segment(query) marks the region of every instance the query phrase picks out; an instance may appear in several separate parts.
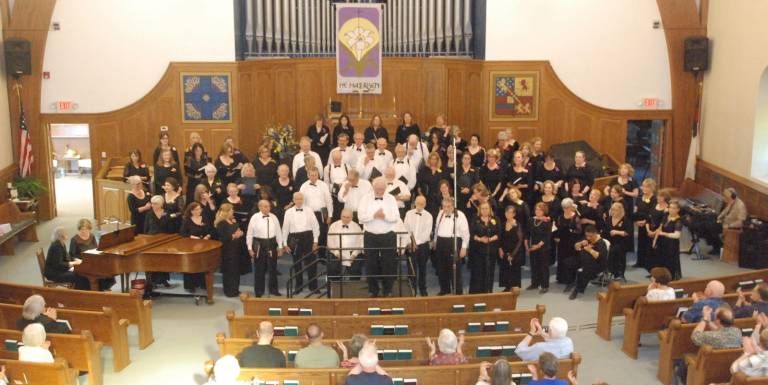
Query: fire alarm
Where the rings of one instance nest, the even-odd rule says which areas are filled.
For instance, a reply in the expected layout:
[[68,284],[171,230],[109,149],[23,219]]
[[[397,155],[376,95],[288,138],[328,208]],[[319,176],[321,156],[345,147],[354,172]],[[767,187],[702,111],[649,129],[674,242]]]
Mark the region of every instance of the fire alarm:
[[48,71],[44,71],[42,75],[42,78],[45,79],[50,79],[50,72]]

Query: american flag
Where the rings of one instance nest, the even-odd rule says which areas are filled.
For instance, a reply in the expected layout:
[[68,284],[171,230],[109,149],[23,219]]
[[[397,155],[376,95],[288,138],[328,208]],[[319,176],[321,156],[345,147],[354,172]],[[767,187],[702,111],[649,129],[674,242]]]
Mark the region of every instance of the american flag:
[[27,177],[31,172],[31,168],[34,161],[32,150],[32,146],[30,134],[28,130],[25,118],[24,109],[22,104],[21,108],[19,126],[19,136],[20,140],[19,149],[19,164],[21,177]]

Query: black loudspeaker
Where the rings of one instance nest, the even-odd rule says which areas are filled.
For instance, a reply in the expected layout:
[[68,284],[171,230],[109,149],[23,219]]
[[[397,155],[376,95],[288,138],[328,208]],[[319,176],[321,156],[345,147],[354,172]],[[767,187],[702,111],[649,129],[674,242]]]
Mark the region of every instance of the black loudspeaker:
[[338,101],[332,101],[330,107],[331,113],[341,113],[342,111],[342,103]]
[[693,37],[686,38],[684,42],[684,67],[685,71],[694,72],[699,72],[708,70],[709,64],[709,39],[704,36],[691,36]]
[[15,76],[31,74],[31,60],[30,43],[28,40],[20,39],[9,39],[4,42],[5,48],[5,60],[7,73]]

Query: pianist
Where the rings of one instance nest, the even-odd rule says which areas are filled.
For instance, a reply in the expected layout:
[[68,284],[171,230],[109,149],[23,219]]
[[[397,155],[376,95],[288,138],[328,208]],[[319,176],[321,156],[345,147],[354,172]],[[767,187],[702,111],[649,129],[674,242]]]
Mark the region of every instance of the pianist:
[[704,229],[703,236],[712,248],[710,254],[715,255],[719,255],[723,244],[721,236],[724,229],[740,229],[743,223],[747,218],[747,210],[745,204],[739,197],[734,188],[725,188],[722,194],[725,206],[717,217],[717,222],[709,223]]
[[74,267],[81,264],[82,260],[78,258],[71,258],[67,250],[66,245],[68,238],[66,230],[62,227],[58,227],[53,230],[52,238],[45,261],[44,276],[48,279],[54,282],[65,282],[72,283],[75,289],[82,290],[88,290],[90,286],[89,281],[84,277],[79,275],[74,271]]

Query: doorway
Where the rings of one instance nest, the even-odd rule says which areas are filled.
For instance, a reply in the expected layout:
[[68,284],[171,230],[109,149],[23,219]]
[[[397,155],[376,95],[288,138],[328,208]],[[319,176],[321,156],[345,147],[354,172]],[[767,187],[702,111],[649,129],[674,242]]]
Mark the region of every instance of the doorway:
[[51,169],[54,176],[54,188],[57,216],[76,218],[94,218],[93,197],[92,160],[88,124],[50,124],[51,152]]
[[665,124],[665,120],[628,120],[626,155],[626,160],[635,170],[635,181],[641,181],[647,178],[652,178],[659,182],[662,169],[662,157],[663,139]]

